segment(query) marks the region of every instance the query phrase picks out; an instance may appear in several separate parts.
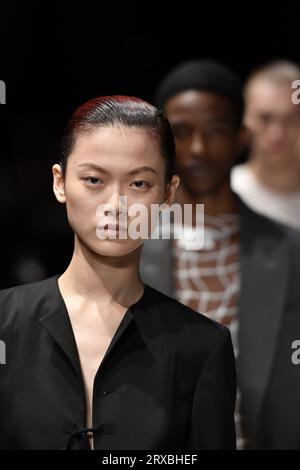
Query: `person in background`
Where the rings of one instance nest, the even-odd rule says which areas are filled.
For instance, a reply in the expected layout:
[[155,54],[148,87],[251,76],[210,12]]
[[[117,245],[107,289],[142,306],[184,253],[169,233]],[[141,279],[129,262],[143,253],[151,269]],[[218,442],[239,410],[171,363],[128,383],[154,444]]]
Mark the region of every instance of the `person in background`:
[[179,65],[166,76],[157,88],[156,104],[164,111],[172,126],[176,143],[176,170],[181,182],[176,194],[176,202],[180,204],[204,204],[204,248],[192,251],[184,240],[168,239],[147,240],[144,244],[141,263],[141,271],[144,281],[185,304],[230,328],[237,360],[239,392],[236,409],[237,448],[263,449],[300,448],[300,404],[293,399],[300,391],[300,369],[291,362],[292,351],[291,346],[300,330],[300,294],[297,285],[300,273],[300,240],[298,232],[251,211],[230,188],[230,172],[244,143],[242,86],[237,76],[225,67],[215,62],[196,60]]
[[293,82],[300,79],[300,67],[293,63],[285,61],[278,61],[264,66],[252,73],[245,86],[245,125],[249,132],[249,157],[247,162],[236,166],[232,169],[231,183],[233,189],[249,207],[258,212],[281,222],[300,229],[300,119],[300,105],[292,103]]

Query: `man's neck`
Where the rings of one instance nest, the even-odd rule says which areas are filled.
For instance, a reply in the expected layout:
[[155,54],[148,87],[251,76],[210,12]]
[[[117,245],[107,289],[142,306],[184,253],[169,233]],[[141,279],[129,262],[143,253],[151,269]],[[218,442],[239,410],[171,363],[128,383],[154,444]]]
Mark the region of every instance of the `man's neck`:
[[142,245],[128,255],[120,257],[108,257],[96,254],[83,245],[75,235],[75,244],[73,256],[67,269],[59,279],[59,285],[64,295],[69,296],[74,295],[92,302],[96,302],[100,305],[107,305],[117,303],[124,306],[128,306],[136,302],[141,296],[144,289],[144,285],[139,274],[139,261]]
[[269,165],[264,164],[263,158],[256,157],[254,154],[249,158],[249,163],[246,164],[251,172],[253,173],[257,180],[271,190],[280,193],[291,193],[296,191],[300,191],[300,163],[293,165],[288,165],[284,166],[274,165],[271,169]]
[[208,215],[217,216],[223,214],[233,214],[237,213],[238,209],[237,202],[235,194],[231,190],[230,183],[226,181],[218,190],[211,193],[198,194],[196,195],[189,192],[183,187],[179,188],[176,194],[176,202],[182,205],[185,204],[204,204],[204,213]]

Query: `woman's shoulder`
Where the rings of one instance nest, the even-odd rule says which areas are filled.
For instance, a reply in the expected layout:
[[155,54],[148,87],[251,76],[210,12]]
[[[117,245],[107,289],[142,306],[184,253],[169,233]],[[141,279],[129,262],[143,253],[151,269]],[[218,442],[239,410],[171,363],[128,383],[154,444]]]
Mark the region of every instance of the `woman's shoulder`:
[[[196,311],[173,298],[148,285],[147,286],[147,290],[151,299],[149,305],[153,308],[154,314],[168,326],[189,336],[197,338],[204,337],[208,340],[210,339],[213,343],[228,335],[228,328],[224,326],[205,315]],[[150,316],[154,319],[152,315]]]
[[146,307],[138,311],[136,317],[139,329],[143,334],[145,339],[151,344],[153,338],[159,342],[162,341],[166,350],[171,349],[176,352],[176,357],[191,370],[199,371],[199,364],[204,364],[211,357],[224,355],[233,358],[233,354],[231,337],[229,329],[204,315],[194,310],[154,288],[147,285],[147,293],[144,305]]
[[4,289],[0,290],[0,328],[4,328],[10,326],[14,323],[19,311],[26,306],[26,312],[29,314],[35,310],[37,306],[48,299],[51,292],[52,291],[58,276],[53,276],[46,279],[32,283],[17,285]]

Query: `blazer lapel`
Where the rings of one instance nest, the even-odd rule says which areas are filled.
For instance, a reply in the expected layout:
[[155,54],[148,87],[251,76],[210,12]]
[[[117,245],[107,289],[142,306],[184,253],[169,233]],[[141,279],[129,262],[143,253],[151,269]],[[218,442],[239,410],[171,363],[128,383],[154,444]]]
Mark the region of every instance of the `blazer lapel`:
[[59,290],[57,282],[58,275],[49,279],[49,302],[46,308],[46,312],[38,320],[40,323],[47,331],[60,348],[68,358],[76,374],[81,378],[80,362],[72,327],[67,310]]

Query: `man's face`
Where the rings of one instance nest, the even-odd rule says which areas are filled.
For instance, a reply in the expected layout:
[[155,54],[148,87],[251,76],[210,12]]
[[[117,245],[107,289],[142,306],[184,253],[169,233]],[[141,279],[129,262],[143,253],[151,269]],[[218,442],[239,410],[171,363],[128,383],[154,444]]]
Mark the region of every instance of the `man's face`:
[[214,193],[219,190],[224,183],[229,181],[229,173],[237,153],[238,135],[234,121],[233,111],[227,98],[208,92],[190,90],[180,93],[168,99],[164,108],[165,113],[171,124],[174,133],[176,144],[176,169],[185,190],[196,196]]
[[[75,146],[68,159],[66,175],[62,178],[59,165],[53,166],[56,198],[61,202],[66,202],[69,223],[77,237],[94,253],[106,256],[123,256],[132,252],[142,244],[143,240],[128,237],[121,239],[117,233],[115,238],[108,237],[105,241],[97,236],[100,229],[104,231],[114,231],[118,222],[120,213],[124,212],[125,219],[129,229],[132,218],[128,212],[132,204],[142,204],[147,210],[147,218],[149,224],[152,204],[162,204],[166,198],[165,171],[165,162],[158,145],[146,130],[135,128],[111,127],[100,127],[89,132],[80,134],[76,139]],[[120,196],[127,198],[126,207],[121,207]],[[103,206],[104,210],[99,212],[99,206]]]
[[246,101],[245,124],[250,132],[252,149],[256,156],[263,159],[265,163],[270,165],[270,169],[275,165],[289,165],[296,158],[297,148],[299,138],[300,126],[300,108],[291,102],[292,88],[287,84],[277,84],[265,79],[254,79],[253,83],[250,83],[246,97]]

